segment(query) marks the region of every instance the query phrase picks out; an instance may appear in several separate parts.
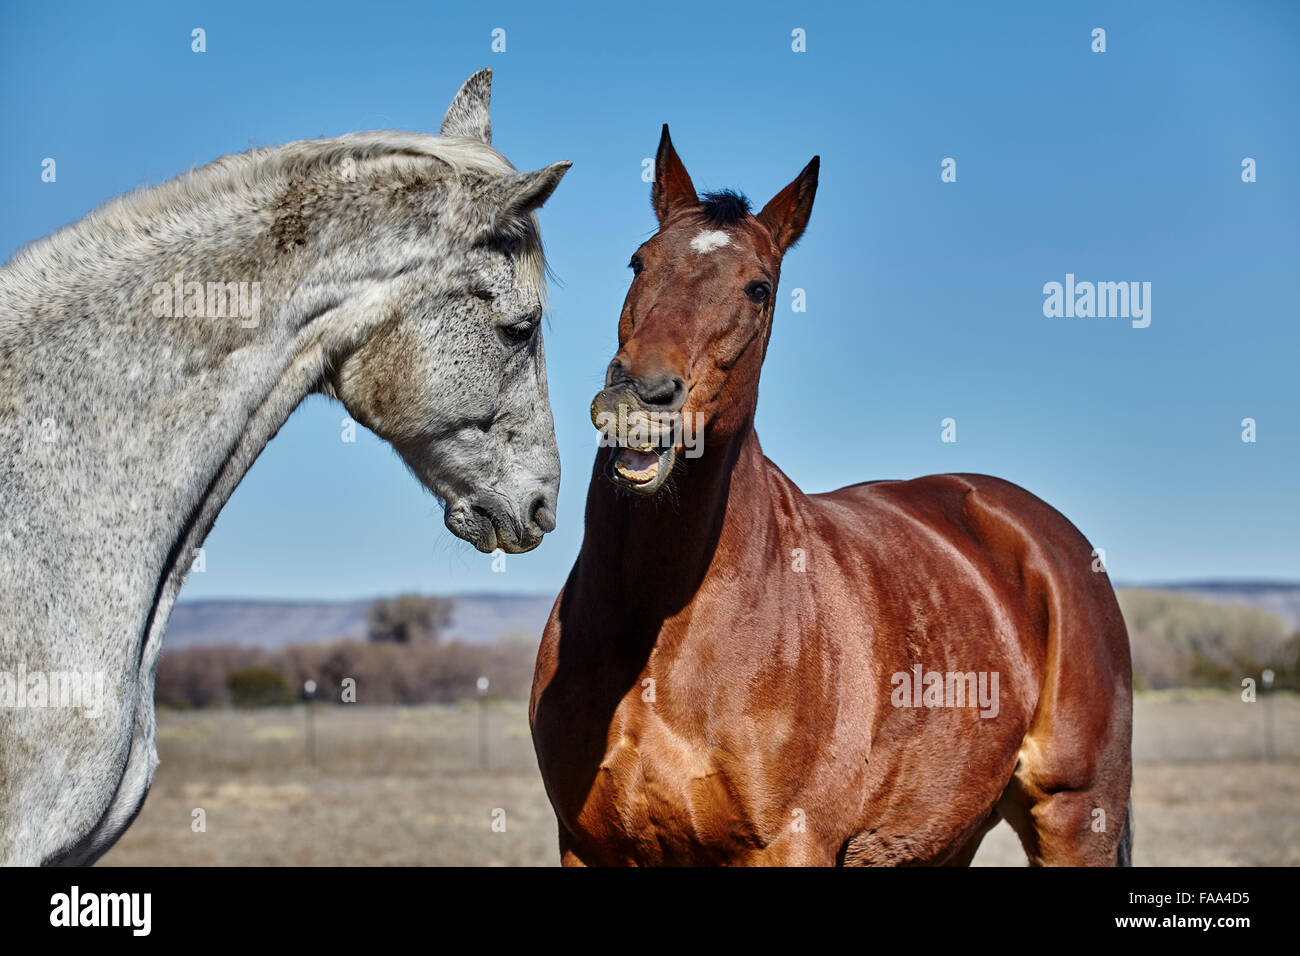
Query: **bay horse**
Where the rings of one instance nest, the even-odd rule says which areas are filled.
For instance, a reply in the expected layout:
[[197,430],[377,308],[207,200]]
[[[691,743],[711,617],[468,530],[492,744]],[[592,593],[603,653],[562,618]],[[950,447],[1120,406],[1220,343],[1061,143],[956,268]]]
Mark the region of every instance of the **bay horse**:
[[[699,197],[664,127],[656,158],[651,200],[660,228],[631,258],[633,277],[618,323],[618,347],[591,413],[602,435],[589,486],[583,546],[545,628],[532,687],[530,718],[539,765],[558,822],[560,858],[565,865],[966,865],[995,822],[1009,821],[1034,865],[1126,865],[1130,853],[1131,669],[1125,625],[1108,579],[1084,537],[1062,515],[1023,489],[992,476],[957,474],[859,484],[824,494],[805,494],[763,455],[753,426],[760,371],[768,344],[782,258],[806,228],[818,182],[817,157],[755,216],[742,196],[728,191]],[[702,423],[702,456],[686,458],[682,425]]]
[[547,391],[541,330],[544,259],[535,215],[571,164],[563,162],[521,174],[491,145],[490,70],[466,80],[446,112],[438,135],[390,131],[365,132],[227,156],[162,185],[115,199],[78,222],[24,248],[0,270],[0,864],[90,863],[110,848],[141,806],[156,768],[154,676],[166,624],[178,591],[218,513],[262,449],[310,392],[339,399],[350,417],[389,441],[419,481],[444,503],[447,528],[482,551],[527,551],[553,528],[560,467]]

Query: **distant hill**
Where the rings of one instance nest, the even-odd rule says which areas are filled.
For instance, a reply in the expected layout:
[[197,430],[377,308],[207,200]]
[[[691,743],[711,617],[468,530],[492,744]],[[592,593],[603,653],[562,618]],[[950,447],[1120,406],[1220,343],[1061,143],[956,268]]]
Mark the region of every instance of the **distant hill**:
[[[365,616],[370,600],[337,602],[222,600],[178,602],[169,622],[164,645],[164,653],[202,645],[239,645],[276,649],[289,645],[365,637]],[[451,595],[455,603],[452,620],[445,637],[477,644],[491,643],[508,634],[522,633],[539,639],[554,601],[553,595],[481,594]]]
[[[340,602],[217,600],[178,603],[169,622],[164,652],[202,645],[238,645],[277,649],[288,645],[364,637],[367,600]],[[454,594],[455,607],[447,639],[457,638],[473,644],[489,644],[508,634],[523,634],[539,640],[554,601],[553,595],[497,594]],[[1278,616],[1291,630],[1300,629],[1300,583],[1207,581],[1142,585],[1140,589],[1166,591],[1221,604],[1255,607]],[[1134,589],[1121,585],[1121,591]]]

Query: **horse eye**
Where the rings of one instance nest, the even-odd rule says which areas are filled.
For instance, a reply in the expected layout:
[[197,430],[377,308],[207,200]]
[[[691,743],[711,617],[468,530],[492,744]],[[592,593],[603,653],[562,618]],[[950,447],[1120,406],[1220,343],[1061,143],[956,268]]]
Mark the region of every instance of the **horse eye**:
[[485,289],[475,289],[471,294],[477,299],[490,303],[495,301],[496,295],[492,291]]
[[528,341],[532,336],[537,323],[530,318],[512,325],[499,327],[500,333],[509,343],[518,344]]
[[753,302],[761,304],[767,301],[770,294],[770,286],[765,282],[760,280],[756,280],[751,282],[746,286],[745,291],[746,296]]
[[633,271],[634,277],[640,275],[643,269],[643,264],[639,257],[634,255],[629,262],[629,268]]

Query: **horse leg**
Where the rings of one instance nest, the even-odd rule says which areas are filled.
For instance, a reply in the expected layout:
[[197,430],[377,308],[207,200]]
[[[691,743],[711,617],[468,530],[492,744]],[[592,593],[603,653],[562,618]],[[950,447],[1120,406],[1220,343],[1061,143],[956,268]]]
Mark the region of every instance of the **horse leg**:
[[1014,775],[996,808],[1018,834],[1031,866],[1104,866],[1129,865],[1131,855],[1130,773],[1127,759],[1101,757],[1098,762],[1104,769],[1085,782],[1074,784],[1076,767],[1058,767],[1043,758],[1043,751],[1027,739]]
[[[1116,866],[1130,857],[1131,833],[1128,821],[1131,786],[1131,734],[1132,712],[1127,649],[1122,623],[1092,629],[1086,613],[1066,615],[1054,620],[1043,687],[1034,719],[1021,744],[1015,770],[997,808],[1018,833],[1032,866]],[[1087,608],[1087,601],[1074,601],[1073,608]]]
[[575,842],[562,823],[559,823],[559,846],[561,858],[561,867],[585,867],[589,865],[578,855],[575,846]]
[[999,812],[996,805],[964,845],[942,865],[950,867],[966,867],[970,865],[983,839],[989,831],[993,829],[1001,819]]
[[1018,833],[1032,866],[1116,866],[1127,854],[1132,832],[1127,825],[1131,790],[1132,703],[1130,654],[1126,626],[1106,575],[1093,570],[1084,551],[1088,542],[1066,538],[1058,543],[1060,553],[1075,556],[1070,564],[1048,565],[1041,583],[1032,588],[1046,613],[1046,643],[1037,708],[1020,746],[1014,771],[999,803],[999,810]]

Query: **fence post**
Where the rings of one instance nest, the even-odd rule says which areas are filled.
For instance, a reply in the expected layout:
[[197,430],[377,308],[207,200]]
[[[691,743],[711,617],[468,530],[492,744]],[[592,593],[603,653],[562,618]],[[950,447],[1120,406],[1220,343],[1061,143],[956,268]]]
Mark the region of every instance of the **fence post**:
[[1264,749],[1266,762],[1272,762],[1274,758],[1273,707],[1271,690],[1274,682],[1275,675],[1273,669],[1265,669],[1261,675],[1261,682],[1263,690],[1263,695],[1265,723],[1265,745]]
[[316,745],[314,721],[314,696],[317,686],[315,681],[309,679],[305,683],[303,688],[307,703],[306,712],[306,753],[308,761],[311,766],[316,766]]
[[486,694],[489,687],[489,679],[485,676],[480,676],[477,680],[476,685],[478,693],[478,707],[479,719],[478,723],[479,763],[480,770],[486,770],[488,766],[488,742],[487,727]]

